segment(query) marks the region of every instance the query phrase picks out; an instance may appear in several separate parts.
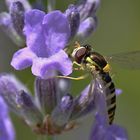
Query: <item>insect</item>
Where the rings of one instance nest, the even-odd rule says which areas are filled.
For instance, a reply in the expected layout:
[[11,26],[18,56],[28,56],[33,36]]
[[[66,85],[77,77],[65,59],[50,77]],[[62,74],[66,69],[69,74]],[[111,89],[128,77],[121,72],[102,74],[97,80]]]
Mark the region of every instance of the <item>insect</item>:
[[110,66],[104,57],[100,54],[92,50],[91,46],[89,45],[85,45],[81,46],[78,44],[77,43],[77,48],[73,51],[72,55],[75,61],[74,63],[80,67],[80,69],[85,69],[91,73],[91,74],[95,79],[96,84],[100,85],[95,87],[99,87],[98,88],[96,92],[103,95],[103,96],[105,95],[107,109],[109,125],[110,123],[111,125],[114,119],[116,106],[115,86],[111,78],[109,73],[110,69]]
[[[116,101],[115,86],[110,75],[110,66],[108,63],[107,58],[103,56],[99,53],[94,51],[91,46],[87,44],[82,46],[77,42],[75,44],[75,48],[72,53],[72,58],[74,59],[73,64],[75,64],[79,67],[73,69],[80,70],[86,70],[90,72],[88,73],[91,73],[94,82],[91,82],[90,89],[94,89],[93,90],[89,92],[95,92],[95,97],[93,98],[97,98],[93,101],[95,101],[98,109],[103,110],[99,112],[103,112],[103,115],[107,113],[108,118],[108,123],[111,124],[112,124],[114,119],[116,107]],[[140,69],[140,51],[132,51],[134,52],[122,53],[116,54],[108,57],[111,61],[116,63],[122,66],[122,67],[126,67],[130,69]],[[72,77],[64,76],[57,76],[61,78],[66,78],[74,80],[79,80],[84,79],[87,75],[85,76],[81,76],[76,78]]]

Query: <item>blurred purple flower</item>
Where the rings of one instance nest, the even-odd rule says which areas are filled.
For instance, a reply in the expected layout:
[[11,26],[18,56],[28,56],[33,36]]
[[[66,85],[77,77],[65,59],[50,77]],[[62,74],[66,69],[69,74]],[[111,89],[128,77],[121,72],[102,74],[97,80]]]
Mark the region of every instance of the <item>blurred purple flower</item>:
[[72,39],[76,34],[76,38],[77,36],[81,41],[85,40],[85,38],[89,36],[90,34],[91,36],[91,33],[95,32],[95,31],[97,27],[98,21],[96,16],[96,12],[99,7],[100,3],[100,0],[81,0],[83,1],[78,1],[78,3],[74,5],[71,4],[65,12],[66,15],[69,21],[69,22],[71,29],[71,34],[70,39]]
[[8,36],[12,39],[13,42],[19,46],[25,46],[25,35],[23,34],[24,20],[24,15],[25,11],[31,10],[31,7],[28,1],[26,0],[5,0],[9,12],[4,12],[0,13],[0,26],[7,35]]
[[115,124],[109,125],[104,122],[102,117],[104,116],[100,116],[97,112],[95,119],[96,119],[93,126],[92,132],[90,138],[90,140],[128,140],[128,138],[126,130],[120,126]]
[[26,11],[29,10],[31,10],[31,6],[28,0],[5,0],[5,2],[8,8],[10,9],[10,8],[12,4],[17,2],[22,3]]
[[81,21],[83,21],[89,17],[94,17],[98,8],[99,8],[100,4],[100,0],[79,0],[77,6],[78,10],[80,13],[80,17]]
[[96,12],[100,5],[100,0],[81,0],[83,1],[78,1],[80,2],[76,5],[80,15],[80,22],[81,22],[78,30],[77,35],[79,38],[83,39],[89,36],[90,34],[91,36],[91,33],[95,32],[95,31],[97,27],[98,21],[96,16]]
[[0,140],[15,140],[15,134],[14,129],[11,122],[10,117],[9,119],[8,109],[3,99],[2,98],[1,96],[0,99],[0,106],[1,110],[0,117]]
[[[10,109],[19,116],[36,132],[40,134],[50,134],[48,135],[55,134],[53,135],[59,134],[62,132],[67,131],[72,129],[76,126],[77,122],[77,120],[79,117],[87,115],[87,114],[95,109],[94,102],[93,94],[93,93],[87,91],[89,91],[89,87],[82,91],[80,95],[79,95],[75,98],[70,94],[69,93],[69,88],[70,84],[67,79],[59,79],[55,78],[49,79],[42,79],[38,77],[36,78],[35,83],[35,98],[33,98],[26,87],[12,75],[8,74],[1,74],[0,79],[0,94],[3,98],[7,104]],[[93,106],[89,108],[90,103]]]
[[69,38],[70,34],[70,30],[68,21],[64,14],[59,11],[54,11],[49,13],[45,15],[45,13],[39,10],[31,10],[25,14],[25,25],[24,30],[26,37],[26,41],[27,47],[22,49],[21,49],[14,54],[11,64],[16,70],[21,70],[26,68],[30,66],[32,66],[32,73],[35,75],[40,77],[44,79],[48,78],[54,75],[55,71],[59,71],[61,74],[65,75],[69,75],[72,71],[72,63],[63,49],[65,48]]
[[89,17],[83,21],[81,23],[78,30],[77,35],[81,38],[86,38],[87,37],[96,30],[98,22],[97,19],[96,15],[95,17]]
[[[89,85],[78,95],[74,98],[69,92],[69,88],[70,84],[67,79],[59,79],[55,78],[49,79],[42,79],[37,77],[35,81],[35,98],[31,95],[26,87],[12,75],[6,74],[2,74],[0,77],[0,94],[4,99],[10,109],[23,119],[36,133],[43,134],[53,135],[60,134],[63,132],[73,129],[77,124],[77,119],[85,116],[91,112],[96,110],[95,117],[95,122],[94,122],[90,140],[105,140],[117,140],[118,137],[121,140],[127,140],[127,135],[124,129],[119,126],[114,124],[110,125],[108,123],[108,116],[105,104],[101,102],[105,102],[105,96],[101,95],[97,96],[97,92],[99,85],[93,80],[90,85]],[[97,108],[97,103],[100,104],[100,109]]]

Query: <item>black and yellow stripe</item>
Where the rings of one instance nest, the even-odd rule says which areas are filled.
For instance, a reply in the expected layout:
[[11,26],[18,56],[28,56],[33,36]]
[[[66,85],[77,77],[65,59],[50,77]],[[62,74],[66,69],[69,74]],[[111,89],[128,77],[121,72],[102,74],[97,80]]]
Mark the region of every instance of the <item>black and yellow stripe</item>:
[[109,74],[110,73],[102,72],[101,72],[100,76],[101,75],[106,87],[106,92],[107,90],[106,95],[106,97],[107,109],[109,121],[109,124],[112,124],[114,119],[116,106],[116,100],[115,87],[114,83],[113,83],[111,78]]

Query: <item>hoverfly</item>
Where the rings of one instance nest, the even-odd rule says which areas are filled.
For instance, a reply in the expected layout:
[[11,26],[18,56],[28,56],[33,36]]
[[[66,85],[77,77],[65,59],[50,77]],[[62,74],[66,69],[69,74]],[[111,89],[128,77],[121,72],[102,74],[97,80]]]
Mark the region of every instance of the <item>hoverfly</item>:
[[[81,46],[77,46],[77,48],[73,51],[72,55],[74,59],[76,64],[82,68],[80,69],[85,69],[89,71],[94,78],[95,76],[95,82],[100,86],[94,86],[97,87],[101,87],[99,88],[98,89],[98,94],[99,92],[101,93],[104,95],[105,95],[107,109],[108,115],[109,124],[113,124],[112,123],[114,119],[115,112],[116,106],[116,102],[115,87],[109,74],[110,68],[109,64],[108,63],[102,55],[94,51],[92,51],[92,49],[90,45],[85,45]],[[96,98],[95,101],[97,100]],[[97,91],[96,92],[97,94]]]
[[[85,70],[89,71],[94,79],[94,88],[95,86],[93,93],[94,91],[95,97],[95,104],[97,105],[97,109],[101,109],[103,114],[106,113],[107,113],[108,118],[107,119],[109,124],[111,125],[113,122],[115,114],[116,105],[116,101],[115,86],[110,75],[110,66],[107,61],[106,58],[99,53],[93,50],[91,46],[86,44],[87,45],[80,46],[80,44],[76,43],[76,47],[73,51],[72,53],[72,57],[73,57],[75,62],[74,62],[81,70]],[[119,63],[120,65],[127,66],[134,69],[140,68],[140,61],[136,58],[139,58],[140,54],[140,51],[135,51],[137,52],[133,52],[127,53],[117,54],[112,57],[110,57],[112,61]],[[131,58],[130,61],[128,58]],[[128,59],[129,60],[129,64],[128,61]],[[83,78],[82,76],[81,80]],[[103,107],[106,106],[105,108]]]
[[[91,81],[89,89],[89,99],[94,93],[94,101],[96,105],[96,108],[102,111],[98,111],[102,114],[99,115],[103,115],[107,114],[108,118],[105,119],[107,119],[109,124],[112,124],[114,119],[116,106],[116,99],[115,86],[110,75],[110,66],[107,60],[107,57],[105,57],[99,53],[93,50],[93,48],[89,45],[88,44],[84,45],[81,46],[77,41],[75,44],[75,48],[73,51],[70,56],[71,56],[73,60],[73,64],[76,64],[78,67],[78,69],[76,68],[73,69],[76,70],[85,70],[92,74],[91,75],[93,80]],[[129,68],[132,69],[140,69],[140,51],[133,51],[135,52],[122,53],[113,55],[108,57],[110,60],[124,67],[124,66]],[[78,77],[58,76],[56,77],[61,78],[65,78],[73,80],[80,80],[85,78],[86,76],[87,78],[87,73],[86,75]]]

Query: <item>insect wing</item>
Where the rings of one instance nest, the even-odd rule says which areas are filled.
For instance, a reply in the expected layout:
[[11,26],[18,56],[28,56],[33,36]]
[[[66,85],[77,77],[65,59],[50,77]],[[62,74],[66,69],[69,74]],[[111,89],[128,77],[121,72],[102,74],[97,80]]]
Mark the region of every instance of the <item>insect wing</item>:
[[101,116],[103,116],[100,118],[104,119],[104,121],[108,122],[107,106],[106,103],[106,98],[105,94],[106,96],[106,91],[104,86],[103,85],[103,81],[97,78],[95,79],[94,88],[94,92],[93,90],[94,94],[94,101],[97,109],[97,113]]
[[130,52],[122,53],[114,54],[108,57],[107,60],[109,60],[109,61],[119,65],[123,68],[135,70],[140,69],[140,51],[132,51],[134,52]]

